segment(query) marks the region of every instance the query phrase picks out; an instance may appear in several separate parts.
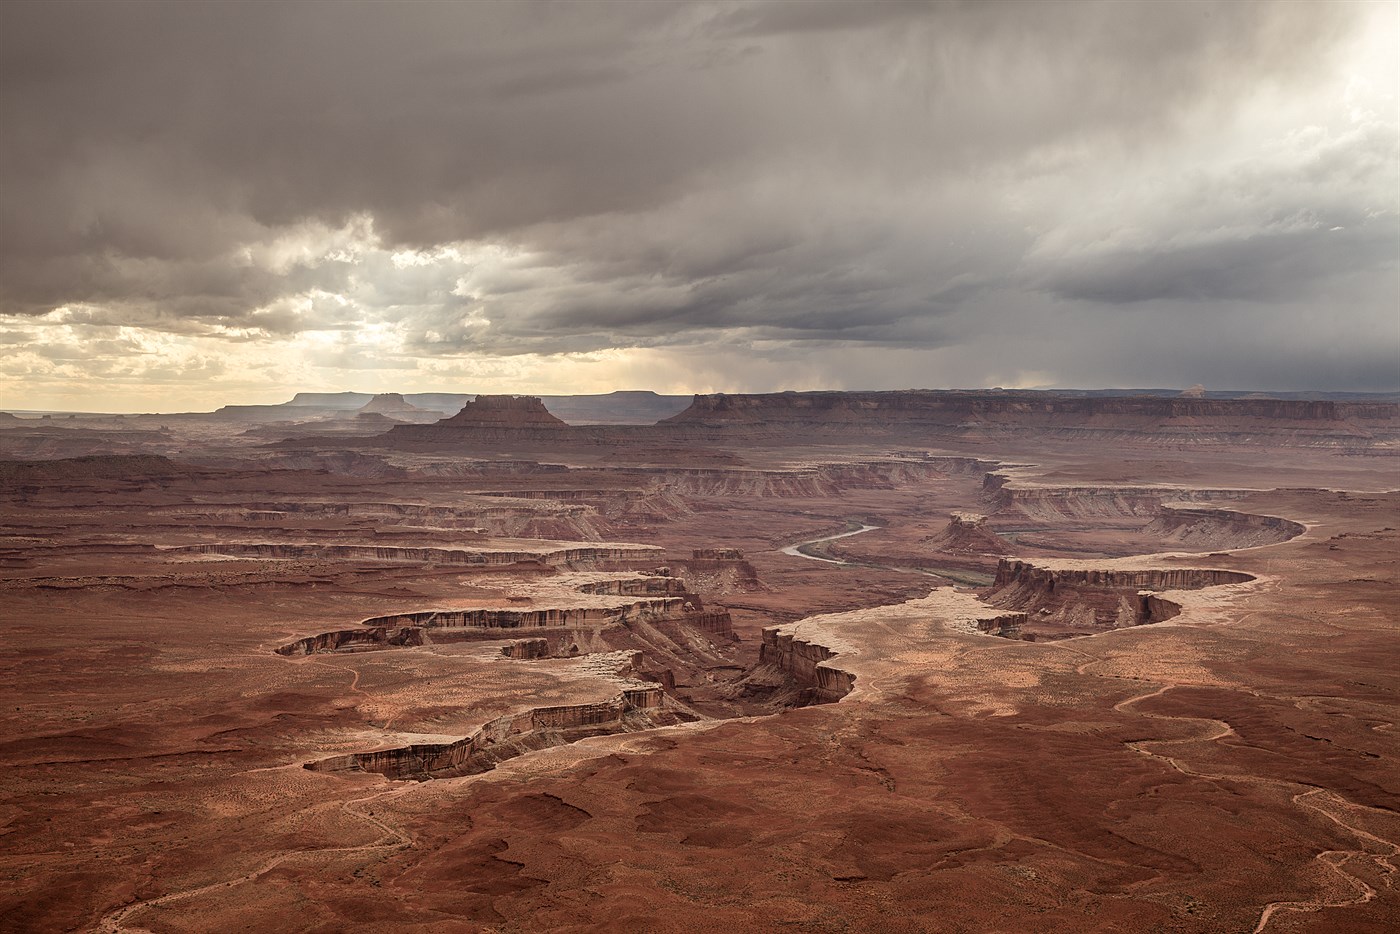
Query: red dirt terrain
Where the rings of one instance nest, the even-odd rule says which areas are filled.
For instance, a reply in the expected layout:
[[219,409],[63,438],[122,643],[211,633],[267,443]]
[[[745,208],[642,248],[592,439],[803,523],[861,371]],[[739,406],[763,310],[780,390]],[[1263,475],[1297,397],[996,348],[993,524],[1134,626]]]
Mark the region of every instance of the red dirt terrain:
[[4,622],[0,928],[21,931],[961,931],[1382,932],[1400,927],[1400,648],[1399,413],[1393,403],[1056,397],[1037,393],[824,393],[707,397],[658,425],[567,425],[536,400],[483,396],[436,424],[368,426],[355,435],[308,432],[279,413],[4,422],[0,429],[0,580]]

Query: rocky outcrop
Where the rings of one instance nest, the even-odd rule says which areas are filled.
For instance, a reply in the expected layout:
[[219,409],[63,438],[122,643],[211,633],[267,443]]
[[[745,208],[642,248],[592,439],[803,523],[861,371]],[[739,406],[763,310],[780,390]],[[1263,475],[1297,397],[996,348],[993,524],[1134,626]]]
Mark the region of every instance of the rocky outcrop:
[[611,700],[600,703],[542,707],[493,720],[463,739],[445,743],[425,743],[335,757],[307,764],[306,768],[317,771],[359,771],[379,773],[391,779],[420,781],[477,774],[490,770],[499,763],[531,751],[561,745],[592,736],[651,729],[693,719],[682,710],[668,704],[661,686],[638,683],[637,687],[627,687]]
[[[717,594],[762,592],[768,590],[758,577],[757,571],[751,563],[743,559],[697,557],[673,562],[671,568],[672,572],[685,581],[685,585],[689,591]],[[731,549],[721,549],[718,551],[738,551]]]
[[566,441],[581,432],[587,432],[595,429],[571,429],[566,423],[549,412],[538,397],[498,395],[481,395],[465,404],[457,414],[428,425],[403,425],[395,427],[381,437],[387,446],[442,445],[456,445],[494,441],[544,441],[552,444]]
[[1187,568],[1141,569],[1049,568],[1014,559],[1004,559],[999,562],[993,589],[1019,587],[1048,592],[1069,586],[1140,590],[1191,590],[1224,584],[1249,582],[1255,579],[1253,575],[1232,570]]
[[357,414],[410,415],[426,412],[406,401],[400,393],[381,393],[373,397],[357,410]]
[[925,539],[920,542],[934,552],[958,555],[999,555],[1008,553],[1009,547],[1006,542],[986,527],[987,516],[975,513],[955,512],[950,515],[950,523],[938,533]]
[[582,584],[575,589],[582,593],[605,595],[658,597],[675,596],[687,597],[687,604],[692,603],[698,607],[700,603],[700,597],[688,593],[685,582],[669,575],[652,572],[639,577],[611,578]]
[[504,657],[515,659],[534,659],[550,657],[550,645],[548,640],[543,638],[534,638],[532,639],[514,640],[501,650]]
[[552,429],[568,427],[566,423],[549,412],[542,400],[536,397],[501,395],[478,395],[473,401],[466,403],[458,413],[437,423],[439,427],[454,429]]
[[395,647],[411,647],[424,645],[430,641],[420,627],[390,627],[380,626],[376,627],[328,632],[302,639],[280,647],[276,650],[277,654],[289,657],[334,652],[374,650]]
[[[647,633],[662,633],[670,641],[683,641],[696,637],[734,638],[730,613],[724,608],[706,608],[698,595],[686,591],[684,581],[658,572],[634,576],[584,581],[574,589],[591,595],[636,597],[632,602],[570,607],[508,608],[497,607],[445,610],[427,610],[371,617],[364,620],[358,629],[329,632],[300,639],[277,648],[278,655],[301,656],[325,652],[356,651],[455,642],[499,639],[510,631],[530,630],[555,640],[561,654],[577,654],[579,643],[598,645],[605,631],[628,630],[632,634],[622,640],[647,644]],[[515,641],[545,641],[538,635],[529,640]]]
[[1162,591],[1195,590],[1222,585],[1252,582],[1255,576],[1243,572],[1206,568],[1181,568],[1105,569],[1086,567],[1046,567],[1019,560],[1003,559],[999,564],[993,586],[981,596],[988,605],[1021,612],[1025,618],[1019,627],[1025,639],[1064,638],[1161,621],[1179,613],[1179,605],[1160,596]]
[[976,629],[982,633],[1008,639],[1018,639],[1022,637],[1024,627],[1027,621],[1027,613],[1015,612],[1003,614],[977,617],[972,622]]
[[362,625],[369,626],[487,629],[500,630],[591,627],[620,623],[636,617],[677,615],[684,612],[688,601],[685,597],[676,596],[646,599],[620,606],[592,606],[569,608],[431,610],[374,617],[364,620]]
[[825,645],[805,639],[785,630],[787,627],[768,627],[763,630],[760,651],[760,665],[769,665],[783,672],[803,689],[802,703],[829,703],[838,701],[854,688],[856,678],[854,674],[829,663],[838,653]]
[[692,558],[696,560],[739,561],[745,559],[742,550],[734,548],[704,548],[692,550]]

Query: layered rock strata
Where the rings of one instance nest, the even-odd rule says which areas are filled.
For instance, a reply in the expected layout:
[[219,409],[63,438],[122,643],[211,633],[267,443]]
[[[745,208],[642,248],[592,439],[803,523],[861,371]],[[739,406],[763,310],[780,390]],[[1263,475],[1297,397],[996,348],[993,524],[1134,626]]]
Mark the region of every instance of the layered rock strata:
[[1162,621],[1178,614],[1179,604],[1162,596],[1163,591],[1184,591],[1251,582],[1255,576],[1243,572],[1206,568],[1101,568],[1077,566],[1046,567],[1019,560],[1003,559],[999,563],[992,587],[981,595],[985,602],[996,607],[1020,611],[1027,618],[1020,628],[1025,638],[1063,638]]
[[358,771],[378,773],[395,780],[425,780],[478,774],[494,768],[498,763],[535,750],[566,744],[586,737],[651,729],[695,719],[682,709],[667,702],[662,686],[635,681],[607,702],[541,707],[491,720],[466,737],[450,742],[420,743],[335,757],[306,764],[306,768],[317,771]]
[[258,543],[225,543],[176,546],[165,549],[167,553],[179,555],[215,555],[229,557],[277,559],[355,559],[367,561],[476,566],[503,566],[530,562],[550,566],[584,566],[601,563],[654,561],[665,555],[661,548],[638,545],[569,545],[543,542],[538,550],[515,550],[503,548],[456,549],[392,546],[262,542]]
[[1166,504],[1156,517],[1143,531],[1161,536],[1164,541],[1182,545],[1214,549],[1255,547],[1283,542],[1304,533],[1307,528],[1300,523],[1279,517],[1253,514],[1215,508]]
[[975,513],[953,512],[948,525],[938,533],[920,542],[934,552],[967,555],[1005,555],[1010,549],[1008,543],[986,527],[987,516]]

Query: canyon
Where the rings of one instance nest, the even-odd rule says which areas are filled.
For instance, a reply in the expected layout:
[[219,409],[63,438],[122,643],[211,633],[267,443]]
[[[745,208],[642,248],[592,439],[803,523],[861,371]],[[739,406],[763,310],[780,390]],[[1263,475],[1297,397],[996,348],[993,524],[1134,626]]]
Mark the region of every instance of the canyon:
[[1400,650],[1399,407],[1394,399],[920,390],[888,392],[523,397],[477,394],[303,393],[289,404],[159,416],[0,419],[0,589],[4,630],[0,928],[19,931],[418,930],[470,931],[603,930],[1369,932],[1400,926]]

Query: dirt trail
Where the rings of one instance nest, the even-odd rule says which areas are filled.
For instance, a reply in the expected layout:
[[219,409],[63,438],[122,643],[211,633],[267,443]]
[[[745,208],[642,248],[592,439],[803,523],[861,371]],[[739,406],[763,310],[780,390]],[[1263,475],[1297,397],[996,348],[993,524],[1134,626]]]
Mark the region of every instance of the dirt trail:
[[[1329,908],[1349,907],[1366,903],[1376,897],[1376,890],[1357,875],[1345,871],[1346,864],[1358,858],[1372,861],[1389,874],[1398,870],[1391,860],[1400,855],[1400,846],[1345,821],[1311,799],[1320,798],[1347,810],[1376,810],[1352,802],[1327,789],[1312,788],[1293,795],[1290,800],[1297,806],[1321,815],[1364,842],[1390,850],[1384,853],[1376,853],[1366,849],[1321,851],[1314,857],[1358,893],[1355,897],[1341,900],[1316,899],[1272,902],[1265,905],[1252,934],[1261,934],[1279,911],[1311,912]],[[1257,776],[1214,774],[1191,769],[1173,757],[1142,748],[1218,741],[1236,733],[1227,722],[1211,718],[1154,714],[1138,712],[1139,716],[1157,719],[1208,723],[1217,728],[1214,732],[1175,740],[1151,740],[1125,743],[1127,747],[1140,754],[1166,763],[1183,775],[1212,782],[1235,782],[1295,788],[1301,783]],[[1115,704],[1113,710],[1123,712],[1142,702],[1188,684],[1167,684]]]
[[373,816],[353,807],[354,805],[400,794],[410,789],[400,787],[387,789],[362,797],[342,802],[337,808],[344,813],[367,822],[383,832],[383,836],[371,843],[357,846],[302,850],[281,854],[262,863],[256,868],[234,878],[174,892],[128,905],[107,914],[99,921],[99,929],[106,934],[153,934],[145,928],[127,926],[127,919],[137,913],[210,892],[228,889],[256,879],[286,862],[301,858],[314,858],[407,848],[413,844],[410,836]]

